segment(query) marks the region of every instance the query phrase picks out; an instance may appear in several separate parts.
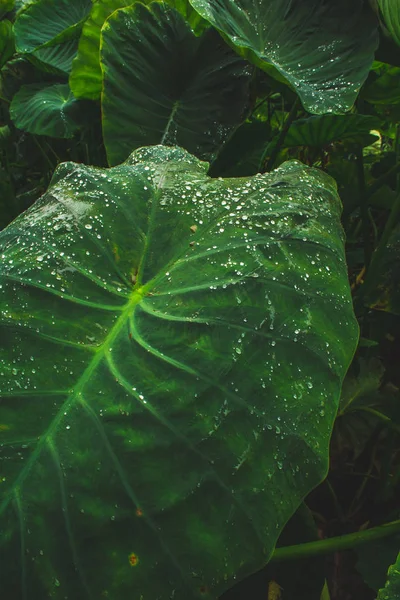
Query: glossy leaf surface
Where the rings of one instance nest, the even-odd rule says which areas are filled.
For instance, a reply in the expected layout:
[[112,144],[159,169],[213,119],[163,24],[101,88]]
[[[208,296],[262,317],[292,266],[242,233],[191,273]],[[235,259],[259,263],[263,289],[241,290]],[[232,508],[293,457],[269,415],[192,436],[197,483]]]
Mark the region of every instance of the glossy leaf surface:
[[0,298],[1,319],[0,378],[0,577],[5,598],[32,600],[49,596],[62,598],[167,599],[215,598],[239,579],[266,564],[282,528],[310,490],[325,476],[328,465],[328,446],[343,377],[355,349],[357,333],[345,266],[339,202],[333,179],[294,160],[272,173],[251,178],[213,179],[206,176],[207,165],[180,149],[161,146],[136,150],[125,163],[109,170],[68,163],[59,166],[46,194],[1,233]]
[[371,66],[378,40],[376,19],[368,4],[362,0],[356,0],[350,3],[346,0],[243,0],[190,0],[197,11],[225,35],[239,48],[246,48],[254,53],[257,64],[261,67],[263,62],[275,66],[296,90],[307,110],[312,113],[345,112],[351,108]]
[[75,36],[74,29],[82,23],[89,13],[92,5],[91,0],[36,0],[36,1],[28,3],[18,15],[14,27],[17,50],[23,53],[31,52],[44,44],[51,42],[58,38],[59,43],[64,40],[59,36],[64,36],[67,38]]
[[15,95],[10,105],[10,115],[16,127],[33,134],[44,135],[59,138],[71,138],[79,127],[79,113],[78,102],[70,91],[68,84],[45,84],[40,83],[24,85]]
[[102,115],[103,133],[109,164],[114,165],[126,159],[134,148],[152,144],[180,145],[201,158],[210,158],[222,145],[229,134],[242,121],[248,103],[250,75],[249,67],[224,43],[215,31],[208,32],[197,38],[179,13],[165,4],[152,3],[149,8],[137,3],[127,8],[115,11],[109,18],[103,28],[101,40],[101,63],[103,72]]
[[391,38],[400,46],[400,0],[377,0],[378,7],[385,26],[390,34]]
[[102,86],[102,75],[99,56],[100,48],[100,37],[101,29],[107,18],[117,9],[133,4],[132,0],[97,0],[93,5],[90,13],[83,27],[81,36],[79,41],[78,52],[73,64],[69,82],[74,95],[78,98],[82,98],[96,100],[100,98]]

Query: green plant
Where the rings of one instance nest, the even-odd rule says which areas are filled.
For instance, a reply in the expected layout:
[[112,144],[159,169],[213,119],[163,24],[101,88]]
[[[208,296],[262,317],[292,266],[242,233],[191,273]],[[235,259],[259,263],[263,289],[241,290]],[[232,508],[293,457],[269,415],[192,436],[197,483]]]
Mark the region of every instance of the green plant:
[[[396,598],[392,582],[383,590],[387,565],[395,561],[399,542],[400,443],[399,378],[394,358],[400,337],[399,275],[400,153],[398,73],[399,2],[243,0],[93,1],[35,0],[0,3],[0,185],[2,208],[0,286],[0,579],[5,600],[132,598],[139,600],[213,598],[340,600],[346,551],[354,562],[351,573],[364,591],[352,589],[353,599]],[[378,554],[383,558],[370,578],[370,563]],[[335,573],[328,565],[334,553]]]

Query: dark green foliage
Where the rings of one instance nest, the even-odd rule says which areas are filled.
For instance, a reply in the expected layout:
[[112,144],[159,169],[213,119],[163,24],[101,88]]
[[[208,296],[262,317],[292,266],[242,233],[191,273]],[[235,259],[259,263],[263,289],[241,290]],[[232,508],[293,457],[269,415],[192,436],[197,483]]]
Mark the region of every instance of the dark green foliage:
[[[103,600],[215,600],[220,593],[223,600],[376,600],[398,600],[398,563],[392,565],[385,588],[385,573],[398,552],[400,477],[400,44],[400,0],[166,0],[0,0],[0,436],[0,600]],[[354,354],[357,324],[361,338]]]

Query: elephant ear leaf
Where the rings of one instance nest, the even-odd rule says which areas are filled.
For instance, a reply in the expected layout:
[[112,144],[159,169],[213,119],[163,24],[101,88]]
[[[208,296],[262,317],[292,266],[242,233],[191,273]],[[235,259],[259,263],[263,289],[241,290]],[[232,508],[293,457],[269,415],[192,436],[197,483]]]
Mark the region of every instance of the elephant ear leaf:
[[388,577],[387,582],[384,588],[380,589],[378,595],[377,600],[400,600],[400,552],[395,563],[389,567],[388,573]]
[[28,55],[29,59],[41,70],[64,74],[70,72],[73,58],[75,57],[83,24],[88,15],[92,5],[91,0],[35,0],[26,4],[17,15],[14,27],[17,51]]
[[378,35],[375,16],[364,0],[334,0],[251,0],[189,0],[194,8],[215,27],[222,32],[239,51],[268,71],[271,65],[277,68],[298,93],[305,108],[312,113],[343,113],[351,108],[372,64],[375,50],[378,44]]
[[109,164],[114,165],[125,160],[133,149],[147,145],[163,144],[170,145],[180,145],[201,158],[212,159],[231,132],[236,128],[244,117],[248,102],[250,75],[249,66],[228,47],[214,30],[206,32],[197,38],[179,12],[164,4],[152,3],[148,8],[139,2],[129,7],[116,11],[109,17],[102,29],[101,44],[101,63],[103,74],[102,110],[103,118],[103,133]]
[[58,138],[72,138],[74,134],[80,127],[80,117],[79,103],[74,97],[67,84],[29,84],[21,87],[12,100],[10,108],[10,115],[16,127],[33,134],[42,135]]
[[30,2],[18,13],[14,26],[16,45],[17,51],[23,53],[29,53],[48,43],[59,43],[63,40],[78,36],[83,23],[90,11],[92,4],[91,0],[35,0]]
[[0,233],[0,574],[3,598],[171,599],[216,598],[242,578],[266,565],[281,531],[305,497],[327,474],[330,439],[342,381],[356,346],[357,329],[348,282],[338,196],[333,179],[294,160],[267,174],[247,178],[215,179],[206,176],[207,165],[180,148],[157,146],[136,150],[125,163],[107,170],[68,162],[59,166],[45,195]]

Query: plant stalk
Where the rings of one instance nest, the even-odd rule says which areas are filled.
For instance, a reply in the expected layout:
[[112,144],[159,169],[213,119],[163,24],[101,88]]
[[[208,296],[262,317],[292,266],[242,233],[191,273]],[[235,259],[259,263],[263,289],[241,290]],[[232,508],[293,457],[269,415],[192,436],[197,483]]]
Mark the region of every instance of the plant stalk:
[[368,269],[372,254],[372,248],[370,238],[370,222],[368,210],[368,205],[366,195],[366,188],[364,166],[364,161],[362,149],[357,152],[357,163],[356,161],[358,179],[360,212],[361,216],[362,231],[364,255],[364,264],[367,271]]
[[359,531],[355,533],[335,537],[323,540],[296,545],[276,548],[272,556],[271,561],[277,562],[307,558],[324,554],[329,554],[350,549],[357,545],[363,544],[387,537],[396,534],[400,534],[400,519],[370,529]]
[[299,102],[299,98],[297,96],[286,119],[281,130],[276,143],[272,150],[270,157],[268,159],[264,160],[261,171],[263,172],[267,172],[271,171],[274,165],[282,146],[288,131],[297,114],[297,110]]

